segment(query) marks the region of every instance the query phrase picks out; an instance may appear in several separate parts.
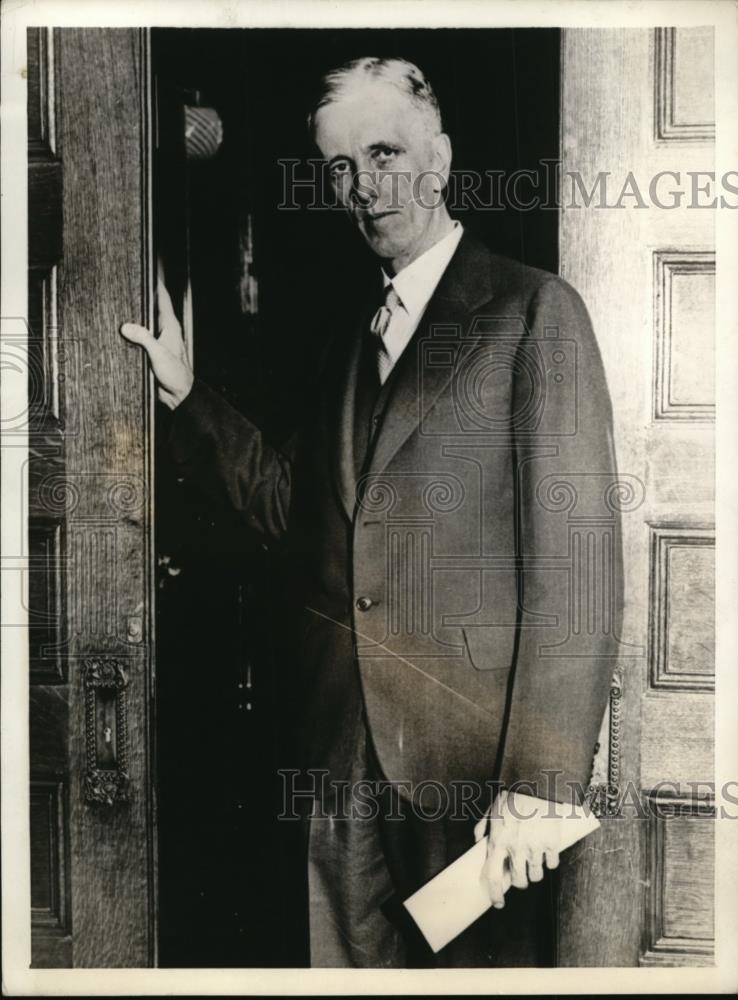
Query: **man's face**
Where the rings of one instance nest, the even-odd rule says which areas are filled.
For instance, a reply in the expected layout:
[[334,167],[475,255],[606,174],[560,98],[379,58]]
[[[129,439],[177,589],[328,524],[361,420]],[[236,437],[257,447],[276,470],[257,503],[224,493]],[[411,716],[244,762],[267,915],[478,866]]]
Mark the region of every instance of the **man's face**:
[[334,103],[322,107],[316,115],[315,139],[328,164],[332,181],[340,203],[349,213],[372,250],[381,258],[408,263],[436,241],[431,236],[441,202],[441,189],[448,173],[450,151],[447,136],[431,134],[427,117],[403,94],[390,84],[375,81]]

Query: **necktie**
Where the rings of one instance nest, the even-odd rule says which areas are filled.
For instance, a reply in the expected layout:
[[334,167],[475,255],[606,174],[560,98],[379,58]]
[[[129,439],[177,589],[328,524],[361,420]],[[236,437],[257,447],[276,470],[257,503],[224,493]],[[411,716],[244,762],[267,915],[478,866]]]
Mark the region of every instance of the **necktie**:
[[380,384],[384,384],[393,366],[392,360],[385,345],[384,338],[394,311],[400,303],[399,296],[391,283],[386,286],[384,301],[375,314],[370,325],[370,331],[376,339],[377,363],[377,370]]

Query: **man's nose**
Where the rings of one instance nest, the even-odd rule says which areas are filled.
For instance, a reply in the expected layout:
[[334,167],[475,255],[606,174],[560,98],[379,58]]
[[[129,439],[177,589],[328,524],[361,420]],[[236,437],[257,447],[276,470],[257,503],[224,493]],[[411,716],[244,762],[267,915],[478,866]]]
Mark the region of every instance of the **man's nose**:
[[350,194],[350,198],[353,205],[361,209],[367,209],[376,203],[378,196],[378,187],[377,172],[364,169],[357,169],[353,174]]

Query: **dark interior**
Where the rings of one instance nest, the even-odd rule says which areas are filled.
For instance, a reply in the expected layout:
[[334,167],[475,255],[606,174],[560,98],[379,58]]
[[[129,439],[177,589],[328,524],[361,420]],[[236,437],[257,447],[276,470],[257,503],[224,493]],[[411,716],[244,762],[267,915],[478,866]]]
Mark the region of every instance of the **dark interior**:
[[[325,317],[361,293],[369,269],[376,266],[339,211],[280,210],[285,172],[279,160],[315,157],[304,123],[321,72],[359,55],[401,55],[421,66],[435,87],[454,149],[454,168],[476,171],[534,169],[558,157],[559,31],[546,29],[162,30],[153,31],[158,147],[155,208],[158,247],[177,306],[188,274],[192,290],[196,373],[260,423],[276,442],[298,421],[328,326]],[[156,542],[159,559],[157,626],[157,737],[159,869],[159,965],[172,967],[285,966],[306,964],[303,869],[296,825],[278,820],[280,787],[276,770],[290,734],[283,731],[281,706],[290,695],[290,664],[280,652],[280,564],[231,515],[178,483],[166,461],[167,413],[157,420]],[[558,212],[475,209],[453,213],[495,250],[554,272],[558,267]],[[179,138],[181,102],[216,108],[224,125],[223,144],[213,159],[184,163]],[[258,283],[258,307],[244,308],[244,259],[251,255],[248,269]]]

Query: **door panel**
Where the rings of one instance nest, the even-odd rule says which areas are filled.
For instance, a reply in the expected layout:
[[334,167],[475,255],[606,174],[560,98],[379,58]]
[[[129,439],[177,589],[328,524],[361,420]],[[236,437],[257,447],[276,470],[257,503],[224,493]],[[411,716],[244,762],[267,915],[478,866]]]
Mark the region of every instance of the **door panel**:
[[29,117],[29,368],[30,424],[29,513],[30,585],[32,961],[34,966],[143,966],[153,962],[153,832],[150,730],[152,708],[150,482],[150,385],[141,354],[124,343],[117,332],[122,320],[151,321],[149,207],[148,40],[145,32],[124,30],[28,30]]
[[[714,253],[713,212],[688,207],[695,197],[688,171],[712,171],[714,131],[712,29],[668,28],[649,30],[566,30],[563,41],[562,153],[564,185],[561,239],[561,273],[579,289],[592,313],[613,399],[619,471],[641,481],[642,500],[623,516],[626,600],[622,641],[631,644],[621,660],[619,705],[605,726],[595,773],[615,781],[622,795],[630,786],[640,792],[644,815],[629,819],[614,789],[599,833],[565,859],[560,905],[560,962],[565,965],[699,965],[713,962],[713,833],[714,545],[713,478]],[[578,174],[590,194],[600,172],[609,172],[605,204],[615,205],[631,171],[645,206],[631,193],[620,208],[602,207],[599,192],[587,208],[580,196],[574,208],[569,172]],[[665,175],[656,191],[662,204],[671,204],[670,187],[685,190],[680,203],[669,209],[657,206],[648,183],[661,171],[679,171],[680,178]]]

